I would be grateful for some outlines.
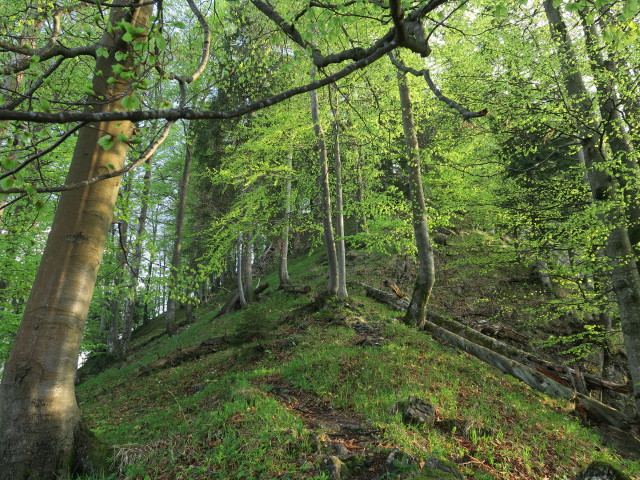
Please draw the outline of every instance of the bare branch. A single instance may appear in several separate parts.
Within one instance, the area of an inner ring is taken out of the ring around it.
[[[83,126],[86,124],[80,123],[74,127],[70,130],[66,132],[53,144],[47,148],[32,155],[26,159],[12,170],[7,171],[0,174],[0,180],[12,175],[14,175],[31,163],[39,158],[52,151],[60,145],[76,132]]]
[[[110,178],[121,176],[136,168],[144,163],[154,154],[157,149],[166,139],[172,127],[175,122],[168,122],[163,129],[161,133],[158,137],[147,149],[141,157],[129,165],[123,168],[85,180],[69,184],[56,187],[38,187],[33,189],[38,193],[54,193],[72,190],[85,187]],[[21,194],[26,193],[26,190],[21,188],[11,188],[9,189],[0,190],[0,194],[13,194],[17,193]]]
[[[276,104],[295,96],[323,87],[344,78],[354,72],[371,64],[398,46],[397,42],[391,41],[381,47],[370,56],[348,65],[336,73],[263,99],[239,106],[235,109],[223,111],[197,110],[187,108],[140,111],[94,112],[61,112],[55,113],[33,112],[21,112],[0,110],[0,120],[9,120],[42,123],[100,122],[129,120],[134,122],[157,119],[164,119],[170,121],[176,121],[180,119],[194,120],[201,119],[225,119],[238,117]]]
[[[4,105],[0,106],[0,110],[13,110],[21,104],[26,100],[30,99],[35,92],[43,84],[45,79],[49,77],[63,62],[65,59],[64,57],[60,57],[46,70],[42,76],[38,78],[28,90],[17,98],[11,101],[6,102]],[[16,93],[12,91],[11,93]]]
[[[459,112],[465,121],[473,118],[488,116],[488,110],[484,109],[478,112],[472,112],[453,100],[445,96],[437,87],[432,80],[428,69],[423,69],[419,71],[405,65],[391,53],[389,53],[389,57],[394,66],[404,73],[410,73],[415,76],[422,76],[429,87],[438,99]]]

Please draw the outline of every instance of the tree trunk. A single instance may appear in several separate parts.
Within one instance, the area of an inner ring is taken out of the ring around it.
[[[181,264],[182,243],[184,220],[192,154],[192,145],[189,136],[187,134],[183,172],[179,188],[179,193],[176,217],[176,229],[170,271],[170,290],[168,296],[167,310],[165,314],[165,327],[168,335],[172,336],[176,331],[175,323],[178,283],[179,272]]]
[[[338,289],[338,265],[336,248],[332,220],[330,188],[327,153],[325,135],[320,122],[317,95],[315,90],[311,92],[311,106],[312,120],[314,124],[314,130],[317,138],[320,169],[320,178],[322,194],[322,214],[324,241],[326,248],[329,271],[328,286],[327,291],[330,296],[336,296]]]
[[[636,260],[640,254],[640,210],[639,195],[635,180],[638,174],[638,166],[633,154],[633,149],[619,107],[622,103],[616,90],[617,67],[613,58],[605,59],[602,53],[602,48],[599,31],[594,23],[589,24],[584,11],[580,10],[580,14],[589,58],[597,90],[595,97],[597,99],[603,126],[602,130],[618,166],[614,170],[616,181],[624,196],[626,217],[628,221],[628,234],[636,255]]]
[[[125,303],[123,318],[123,329],[121,343],[122,355],[126,356],[128,352],[133,329],[135,310],[137,295],[137,289],[142,261],[143,239],[145,233],[149,201],[148,199],[151,186],[151,177],[152,157],[146,162],[146,170],[143,178],[144,184],[142,195],[142,202],[139,216],[135,247],[131,259],[131,266],[129,290]]]
[[[334,170],[336,181],[336,233],[338,238],[336,243],[337,251],[337,270],[338,276],[337,297],[340,299],[348,299],[348,294],[346,284],[346,259],[345,236],[343,206],[342,173],[341,170],[342,163],[341,158],[338,113],[338,108],[332,106],[334,119],[333,128],[333,138]]]
[[[631,377],[634,388],[634,396],[636,407],[636,416],[640,415],[640,274],[637,267],[627,227],[626,213],[621,205],[616,179],[607,173],[606,160],[600,144],[603,139],[594,134],[598,129],[598,121],[590,114],[590,97],[576,65],[576,58],[561,13],[553,4],[553,0],[545,0],[544,5],[552,36],[557,43],[567,91],[574,107],[582,117],[576,137],[584,139],[579,156],[586,166],[588,180],[594,202],[605,208],[598,218],[610,229],[605,251],[611,266],[611,281],[617,302]]]
[[[247,304],[254,302],[255,296],[253,286],[253,251],[252,236],[251,232],[245,232],[242,244],[242,253],[240,265],[241,271],[241,278],[244,292],[244,296]]]
[[[39,480],[62,476],[71,468],[77,446],[73,437],[80,429],[80,412],[76,402],[74,382],[83,331],[99,268],[102,258],[120,184],[120,178],[113,178],[86,187],[62,193],[47,242],[18,333],[4,371],[0,392],[0,478],[4,480]],[[131,135],[134,128],[130,121],[93,123],[80,130],[66,182],[72,183],[94,177],[109,170],[123,167],[128,148],[126,143],[116,140],[113,147],[105,152],[98,144],[98,140],[106,134],[115,138],[120,134]],[[120,98],[130,87],[130,82],[124,79],[109,85],[105,81],[113,75],[112,66],[119,63],[114,57],[118,47],[132,47],[113,34],[104,33],[100,45],[109,49],[109,58],[97,57],[96,70],[102,73],[94,77],[93,86],[95,94],[113,100],[102,107],[103,111],[122,110]],[[135,9],[112,8],[109,21],[112,25],[124,18],[139,28],[148,26],[151,5]]]
[[[405,318],[405,322],[422,328],[426,320],[427,306],[435,280],[435,270],[433,249],[430,239],[422,181],[421,162],[409,90],[405,74],[398,70],[397,75],[400,95],[403,127],[407,149],[412,218],[419,262],[416,282]]]
[[[364,179],[362,171],[362,146],[358,144],[357,177],[357,196],[360,210],[362,211],[359,220],[357,224],[358,234],[361,231],[365,233],[369,233],[368,228],[367,214],[363,212],[365,201],[365,193],[364,195],[365,188]]]
[[[291,284],[288,269],[288,259],[289,241],[290,227],[291,205],[291,193],[292,187],[291,180],[292,170],[293,144],[291,150],[287,158],[287,178],[285,186],[285,227],[279,247],[280,251],[279,276],[280,288]]]

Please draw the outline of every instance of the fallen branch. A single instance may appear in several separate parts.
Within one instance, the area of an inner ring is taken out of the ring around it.
[[[621,429],[627,429],[633,421],[623,413],[570,388],[574,383],[563,378],[563,367],[558,367],[523,351],[507,345],[450,319],[437,315],[431,314],[425,324],[424,329],[434,336],[467,352],[524,382],[536,390],[544,392],[553,397],[571,399],[591,418]],[[376,288],[360,283],[365,289],[367,295],[400,310],[407,302]],[[625,387],[590,376],[591,380],[599,380],[599,386],[604,389],[608,383],[618,387]],[[523,359],[532,365],[527,365],[506,356],[513,353],[517,357]],[[464,338],[461,334],[467,335],[474,340]],[[557,367],[561,372],[554,371]],[[586,375],[585,380],[589,379]]]
[[[434,336],[457,347],[508,374],[517,378],[536,390],[544,392],[553,397],[572,400],[577,405],[581,406],[588,417],[602,423],[608,424],[620,429],[628,429],[633,422],[630,418],[621,412],[574,390],[543,374],[537,370],[476,344],[437,325],[430,321],[426,321],[424,329]]]
[[[207,354],[214,353],[218,351],[229,343],[228,338],[225,336],[206,339],[198,345],[190,347],[176,349],[164,357],[147,365],[140,370],[137,375],[138,377],[145,376],[155,371],[176,366],[180,364],[200,357]]]
[[[233,294],[229,298],[229,299],[221,308],[214,318],[217,318],[225,314],[238,310],[242,309],[240,302],[240,294],[239,290],[235,290]],[[253,292],[256,297],[263,292],[269,287],[269,283],[264,283],[256,288]]]
[[[606,389],[627,395],[633,391],[631,385],[612,382],[591,374],[584,374],[569,367],[554,364],[530,353],[507,344],[484,334],[450,318],[429,312],[429,320],[441,327],[500,354],[540,370],[541,373],[553,371],[553,375],[563,379],[565,385],[580,385],[583,381],[587,388],[598,390]],[[408,302],[397,298],[393,295],[362,283],[357,284],[365,288],[367,296],[378,300],[400,311],[405,311],[408,306]]]

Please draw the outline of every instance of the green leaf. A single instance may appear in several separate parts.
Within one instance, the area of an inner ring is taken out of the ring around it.
[[[32,196],[36,194],[36,191],[34,187],[30,184],[25,184],[24,188],[25,188],[26,193],[30,196]]]
[[[129,139],[127,135],[123,133],[120,133],[116,138],[118,141],[123,142],[127,142]]]
[[[128,56],[128,53],[126,52],[121,52],[119,51],[115,53],[115,59],[120,62],[125,60]]]
[[[156,46],[160,51],[165,50],[167,45],[166,41],[162,35],[159,34],[155,36],[155,42]]]
[[[105,135],[99,139],[97,143],[106,151],[107,151],[113,147],[115,143],[115,138],[111,135]]]
[[[102,47],[101,47],[96,50],[96,55],[100,57],[108,58],[109,56],[108,50],[106,48]]]
[[[176,27],[181,29],[185,29],[186,27],[186,26],[183,22],[179,21],[173,21],[171,24]]]
[[[33,64],[38,64],[40,62],[41,58],[41,57],[37,55],[33,55],[30,59],[30,63]]]
[[[131,94],[127,96],[122,100],[122,105],[125,109],[129,110],[133,110],[137,109],[140,105],[141,103],[137,96],[133,94]]]
[[[134,39],[134,35],[129,32],[127,32],[123,35],[122,40],[127,43],[131,43]]]
[[[118,80],[114,77],[110,77],[106,80],[107,84],[112,84],[117,82]]]
[[[17,160],[12,156],[10,156],[2,159],[2,163],[5,169],[10,170],[14,169],[18,164]]]
[[[48,100],[44,98],[40,98],[39,101],[39,105],[41,110],[46,113],[51,113],[53,110],[51,105]]]
[[[4,189],[5,190],[10,188],[14,185],[15,181],[15,177],[13,176],[9,176],[0,180],[0,188]]]
[[[38,199],[34,204],[34,206],[37,211],[41,211],[44,208],[45,204],[41,199]]]

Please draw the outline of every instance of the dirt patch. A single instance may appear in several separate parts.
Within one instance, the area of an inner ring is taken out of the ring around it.
[[[314,432],[317,448],[315,463],[320,466],[324,457],[335,456],[350,467],[349,480],[374,480],[386,473],[386,461],[389,454],[389,447],[381,441],[375,428],[368,424],[364,418],[352,412],[336,408],[312,393],[296,387],[282,377],[274,376],[260,379],[259,383],[265,390],[301,419],[305,426]]]

